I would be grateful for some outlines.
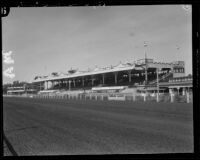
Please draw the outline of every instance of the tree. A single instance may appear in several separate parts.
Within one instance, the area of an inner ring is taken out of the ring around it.
[[[19,86],[19,81],[17,80],[18,81],[13,81],[13,85],[14,87]]]
[[[6,94],[9,86],[10,87],[13,85],[10,83],[6,83],[8,84],[4,84],[3,87],[3,94]]]

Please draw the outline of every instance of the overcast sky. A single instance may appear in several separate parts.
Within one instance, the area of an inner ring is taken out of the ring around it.
[[[180,5],[151,5],[149,6],[118,6],[92,7],[68,7],[36,8],[11,8],[8,17],[2,18],[3,48],[3,52],[12,51],[13,55],[11,56],[14,60],[14,64],[3,64],[3,70],[13,66],[14,68],[15,78],[11,79],[3,76],[3,83],[11,82],[15,80],[25,81],[29,81],[38,75],[47,75],[56,71],[67,72],[71,67],[74,69],[86,70],[89,68],[95,68],[95,66],[103,67],[112,65],[116,65],[121,61],[123,62],[127,60],[132,61],[139,59],[144,58],[144,41],[148,43],[147,52],[147,57],[152,58],[156,61],[166,62],[170,62],[178,60],[185,61],[186,69],[186,74],[192,73],[192,23],[191,12],[186,10]]]

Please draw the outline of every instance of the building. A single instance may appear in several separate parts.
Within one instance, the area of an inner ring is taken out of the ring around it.
[[[38,77],[32,81],[34,85],[38,86],[39,90],[44,90],[61,89],[68,90],[87,89],[91,89],[94,87],[118,86],[136,87],[147,90],[147,88],[158,87],[158,81],[159,83],[159,89],[165,85],[169,88],[172,84],[173,78],[185,77],[185,66],[184,61],[177,61],[168,63],[162,62],[156,62],[152,59],[148,59],[144,58],[146,59],[141,59],[134,62],[128,62],[122,63],[121,61],[118,65],[101,68],[97,67],[92,70],[85,71],[73,70],[69,70],[68,73],[59,73],[61,74],[55,73],[48,76]],[[190,87],[192,84],[190,81]]]
[[[36,94],[37,93],[37,89],[31,88],[32,85],[31,84],[27,84],[23,86],[13,87],[8,87],[7,90],[7,95],[22,95],[27,94],[25,95],[32,94]]]

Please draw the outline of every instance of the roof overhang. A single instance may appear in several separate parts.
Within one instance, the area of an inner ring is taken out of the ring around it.
[[[144,70],[142,69],[144,68],[131,66],[129,67],[116,68],[105,70],[95,71],[83,73],[76,73],[72,75],[68,75],[57,77],[53,77],[44,79],[34,80],[33,83],[48,81],[58,80],[65,79],[74,78],[86,76],[101,74],[108,73],[116,72],[132,70],[134,69],[137,70]]]

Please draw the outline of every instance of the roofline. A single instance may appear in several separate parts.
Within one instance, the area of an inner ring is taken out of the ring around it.
[[[134,65],[130,66],[123,67],[121,68],[117,66],[116,66],[113,68],[103,70],[95,71],[91,71],[83,73],[75,73],[71,75],[64,75],[57,77],[49,77],[48,79],[48,77],[44,79],[33,80],[32,83],[42,82],[47,81],[57,80],[73,78],[87,76],[100,74],[116,72],[130,70],[134,70],[132,69],[139,70],[144,70],[144,66],[140,65],[142,66],[135,67],[137,66],[137,63],[134,63]],[[169,68],[172,68],[178,64],[174,64],[173,62],[169,63],[155,62],[153,62],[148,64],[158,64],[173,65]],[[143,60],[145,59],[141,59],[139,60]],[[139,61],[138,59],[137,61]]]
[[[46,81],[52,80],[67,79],[71,78],[80,77],[92,75],[102,74],[105,73],[109,73],[121,71],[131,70],[135,68],[134,66],[129,66],[131,67],[117,68],[117,69],[115,68],[108,70],[95,71],[83,73],[80,73],[76,74],[76,73],[72,75],[68,75],[57,77],[55,77],[44,79],[31,81],[34,83]],[[138,70],[143,70],[143,68],[137,67]]]

